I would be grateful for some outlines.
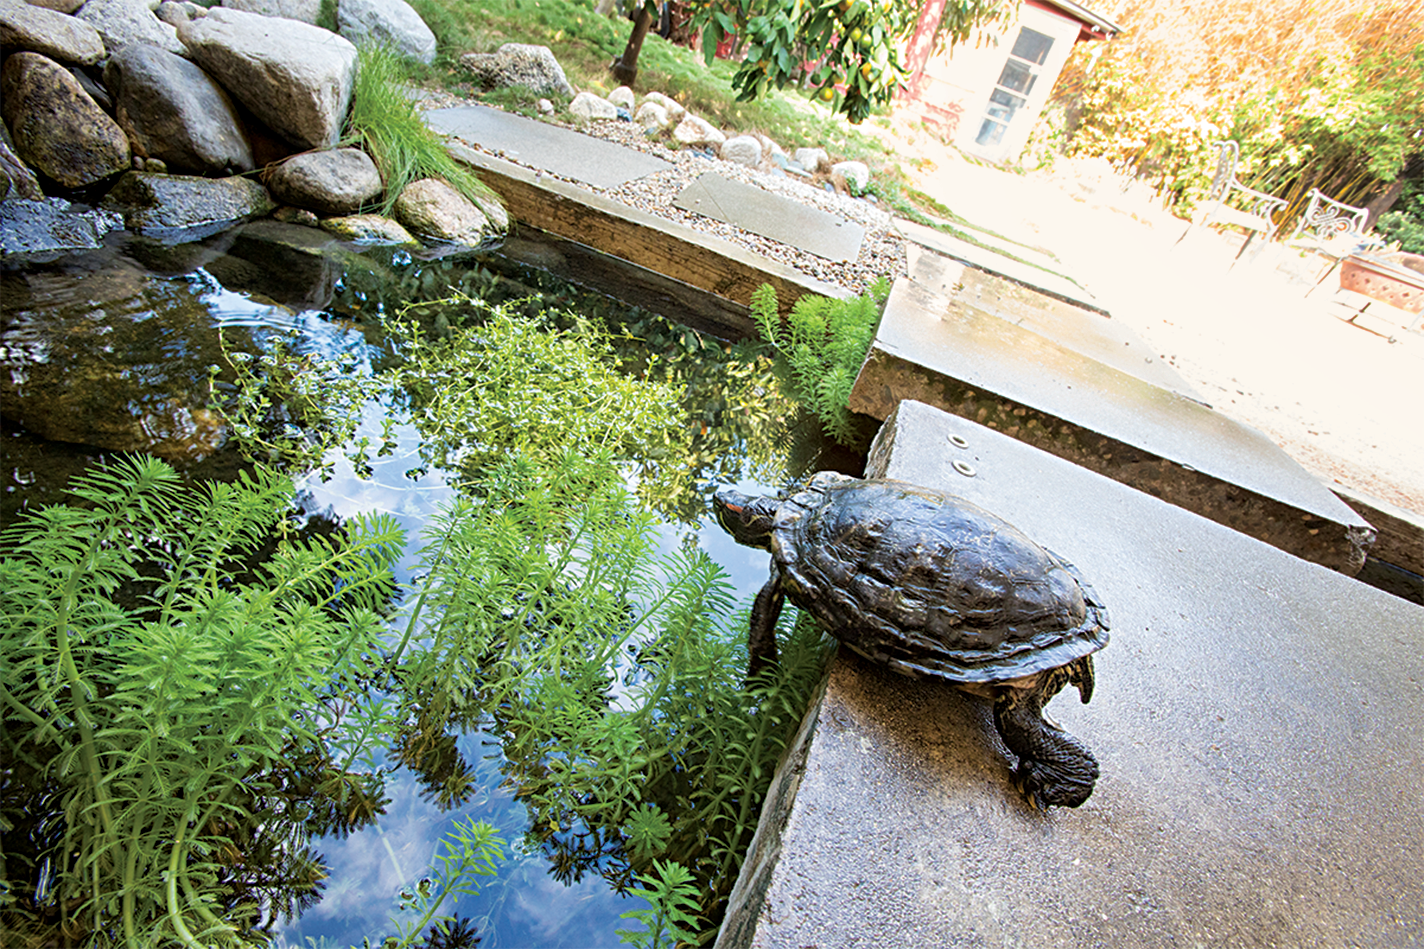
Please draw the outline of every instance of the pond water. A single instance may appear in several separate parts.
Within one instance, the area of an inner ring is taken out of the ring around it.
[[[390,365],[395,357],[378,318],[413,300],[439,298],[452,287],[495,303],[535,295],[541,307],[573,312],[607,327],[623,372],[646,374],[653,355],[685,384],[686,454],[671,462],[683,473],[658,496],[657,546],[665,551],[698,547],[720,565],[745,603],[766,580],[767,554],[738,546],[708,517],[707,498],[719,482],[775,491],[825,467],[859,474],[863,459],[822,440],[817,426],[797,414],[769,357],[754,346],[733,344],[593,294],[512,260],[499,249],[422,261],[400,251],[337,244],[303,229],[262,222],[194,244],[172,247],[120,233],[101,250],[41,262],[5,263],[0,353],[8,377],[0,389],[5,484],[0,513],[8,525],[20,510],[61,500],[68,479],[114,455],[92,443],[162,454],[193,479],[232,479],[245,463],[222,439],[223,422],[208,406],[209,366],[227,365],[226,352],[268,352],[278,340],[298,355],[341,360],[358,376]],[[393,932],[399,892],[427,874],[439,842],[461,819],[490,822],[508,844],[498,875],[477,893],[441,908],[468,921],[462,945],[602,947],[621,944],[615,930],[630,925],[619,916],[643,901],[621,895],[602,875],[599,861],[575,866],[531,826],[528,808],[506,778],[500,742],[475,728],[459,734],[456,748],[473,769],[475,790],[458,808],[442,809],[416,774],[397,768],[386,781],[387,806],[378,821],[352,834],[313,841],[329,872],[319,898],[295,920],[278,922],[270,932],[277,946],[355,946]],[[430,465],[416,426],[387,400],[359,405],[356,433],[391,449],[358,467],[341,452],[329,454],[330,471],[301,474],[298,500],[308,520],[333,527],[364,511],[389,513],[415,538],[437,510],[456,496],[456,473]],[[401,579],[410,580],[415,544],[400,567]],[[537,236],[524,234],[522,258]]]

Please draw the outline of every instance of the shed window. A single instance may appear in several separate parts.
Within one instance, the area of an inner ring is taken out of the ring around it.
[[[1036,68],[1045,62],[1053,43],[1052,37],[1022,26],[1020,32],[1006,61],[990,98],[976,141],[980,145],[990,146],[999,144],[1015,115],[1026,103],[1026,97],[1031,93],[1038,74]]]

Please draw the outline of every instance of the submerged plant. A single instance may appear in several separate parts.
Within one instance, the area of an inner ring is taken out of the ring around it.
[[[866,293],[847,299],[834,299],[808,294],[798,298],[783,324],[774,288],[764,284],[751,294],[750,310],[764,337],[788,359],[800,399],[816,414],[831,437],[847,447],[861,447],[865,438],[848,406],[851,390],[871,345],[890,286],[882,277]]]
[[[50,825],[24,848],[6,844],[6,921],[29,915],[91,945],[246,945],[264,914],[288,913],[315,895],[323,873],[303,843],[312,833],[345,832],[372,819],[380,807],[380,785],[352,767],[369,753],[369,744],[350,740],[361,714],[361,681],[370,675],[391,585],[390,566],[403,545],[401,530],[385,516],[349,520],[344,536],[302,539],[284,521],[294,497],[290,481],[267,473],[245,474],[237,483],[185,488],[172,468],[158,460],[132,458],[86,476],[72,489],[78,503],[52,506],[25,516],[0,538],[7,552],[0,564],[0,699],[5,704],[3,741],[13,780],[23,777],[49,801]]]
[[[399,341],[404,362],[390,374],[390,383],[405,392],[428,465],[459,471],[472,480],[515,450],[534,461],[551,461],[571,449],[590,458],[603,453],[618,461],[642,461],[682,430],[681,389],[673,384],[637,378],[619,371],[606,337],[590,324],[582,321],[565,330],[555,327],[545,315],[523,316],[514,304],[496,306],[471,298],[450,298],[450,311],[465,310],[466,321],[439,339],[424,333],[414,321],[391,321],[390,329]]]
[[[638,506],[609,465],[570,452],[545,465],[514,458],[492,468],[474,496],[443,513],[428,534],[420,570],[428,578],[414,606],[423,617],[397,669],[409,747],[428,747],[448,730],[483,725],[502,738],[507,782],[524,803],[561,879],[572,881],[593,870],[623,889],[656,859],[673,859],[697,875],[702,912],[709,914],[730,891],[778,759],[798,725],[829,651],[819,632],[807,624],[785,632],[782,663],[748,688],[745,683],[744,614],[734,609],[730,585],[721,570],[700,551],[683,549],[660,559],[654,552],[652,515]],[[445,768],[452,798],[462,789],[464,768]]]

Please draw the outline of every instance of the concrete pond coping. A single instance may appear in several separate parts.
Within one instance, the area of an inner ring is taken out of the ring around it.
[[[1096,658],[1097,688],[1091,704],[1081,705],[1070,688],[1048,705],[1049,714],[1094,750],[1103,771],[1094,794],[1081,808],[1035,812],[1010,784],[1012,759],[995,732],[988,703],[940,684],[901,678],[841,650],[780,769],[718,939],[718,949],[833,947],[1228,947],[1255,946],[1406,947],[1424,941],[1424,648],[1424,609],[963,418],[907,401],[886,420],[866,472],[949,490],[995,512],[1076,565],[1108,604],[1113,640]]]

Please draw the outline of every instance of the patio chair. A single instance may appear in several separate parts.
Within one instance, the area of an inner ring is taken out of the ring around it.
[[[1204,206],[1205,210],[1176,243],[1181,243],[1194,226],[1208,227],[1219,225],[1237,226],[1247,230],[1247,236],[1235,258],[1239,259],[1257,233],[1263,234],[1263,245],[1274,238],[1277,226],[1275,216],[1288,207],[1288,201],[1248,188],[1240,183],[1235,176],[1239,160],[1239,146],[1233,139],[1214,143],[1218,149],[1216,168]]]
[[[1330,264],[1306,295],[1307,296],[1330,276],[1343,259],[1357,253],[1383,247],[1385,242],[1374,236],[1366,233],[1367,209],[1350,206],[1330,198],[1318,189],[1312,189],[1307,207],[1290,239],[1284,242],[1286,246],[1316,253],[1328,259]]]

